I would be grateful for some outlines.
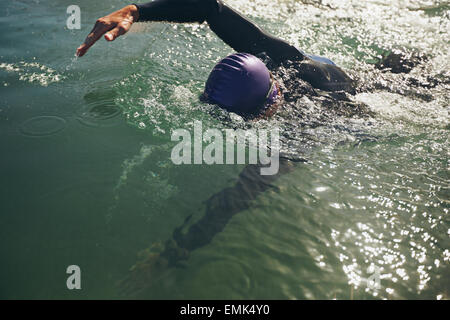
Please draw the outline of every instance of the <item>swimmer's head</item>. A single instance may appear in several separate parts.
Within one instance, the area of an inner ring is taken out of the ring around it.
[[[206,102],[216,104],[228,111],[234,112],[241,115],[249,115],[259,113],[263,108],[273,104],[276,100],[279,94],[279,88],[264,63],[260,59],[250,54],[242,53],[238,53],[229,56],[219,62],[212,71],[207,81],[204,92],[201,98]]]

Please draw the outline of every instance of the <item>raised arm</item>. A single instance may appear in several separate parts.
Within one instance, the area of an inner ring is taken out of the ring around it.
[[[92,45],[105,34],[106,40],[112,41],[129,30],[131,24],[137,21],[163,21],[179,23],[202,23],[206,21],[214,32],[226,43],[238,52],[256,54],[264,52],[275,61],[279,62],[289,59],[303,59],[303,53],[286,42],[268,34],[252,22],[219,0],[157,0],[147,3],[128,6],[105,17],[99,19],[84,43],[77,49],[77,55],[83,56]]]

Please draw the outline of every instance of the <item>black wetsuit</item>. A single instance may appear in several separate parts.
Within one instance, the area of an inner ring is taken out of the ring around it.
[[[330,91],[345,91],[352,92],[354,88],[352,79],[345,74],[340,68],[331,63],[320,62],[321,58],[315,59],[288,43],[265,32],[252,22],[219,0],[156,0],[145,4],[136,4],[139,11],[139,21],[163,21],[179,23],[193,22],[200,23],[207,22],[212,30],[226,43],[238,52],[243,52],[256,55],[264,53],[276,64],[281,64],[287,61],[296,61],[297,76],[309,83],[315,88]]]
[[[181,23],[190,22],[207,22],[213,31],[225,42],[238,52],[245,52],[259,56],[264,60],[284,89],[284,98],[287,105],[306,95],[310,98],[316,97],[324,105],[323,112],[316,111],[310,115],[299,106],[289,114],[297,121],[310,126],[327,120],[327,114],[335,115],[368,114],[346,98],[345,93],[335,91],[353,91],[353,81],[339,68],[335,65],[314,60],[300,50],[284,41],[266,33],[253,23],[223,3],[219,0],[157,0],[149,3],[137,5],[140,16],[139,21],[164,21]],[[259,165],[249,165],[243,170],[234,186],[225,189],[206,200],[206,212],[202,218],[191,224],[190,217],[173,233],[173,239],[166,241],[164,250],[160,255],[171,265],[188,258],[190,252],[208,244],[216,234],[222,231],[233,216],[241,211],[249,208],[253,200],[272,186],[273,182],[280,176],[294,169],[292,158],[281,156],[280,161],[280,171],[275,176],[261,176]],[[315,89],[320,89],[333,92],[318,96]],[[295,162],[304,162],[299,157]],[[146,262],[141,265],[147,267]]]
[[[289,134],[290,122],[309,128],[328,125],[339,128],[339,123],[334,126],[334,116],[354,117],[366,117],[373,114],[369,107],[364,104],[351,101],[343,91],[354,93],[354,82],[338,67],[322,58],[312,57],[284,41],[266,33],[253,23],[219,0],[156,0],[148,3],[137,5],[140,16],[139,21],[164,21],[180,23],[193,22],[202,23],[206,21],[214,32],[226,43],[238,52],[244,52],[256,55],[264,61],[284,90],[284,105],[293,107],[283,115],[283,120]],[[294,163],[306,161],[297,155],[283,154],[280,159],[280,171],[275,176],[261,176],[259,165],[248,165],[241,173],[235,184],[215,194],[205,202],[206,208],[204,215],[193,223],[190,215],[181,226],[174,231],[172,239],[168,240],[159,256],[166,259],[170,267],[188,258],[190,252],[206,245],[219,233],[223,230],[234,215],[251,207],[252,201],[272,187],[274,182],[279,176],[291,172],[295,167]],[[131,283],[146,284],[141,279],[151,273],[151,255],[133,267],[136,281]],[[410,64],[410,69],[405,69],[401,59],[394,55],[383,61],[377,68],[391,68],[400,72],[408,72],[414,65]],[[310,110],[310,106],[296,103],[305,96],[321,107]],[[317,89],[325,90],[319,93]],[[297,153],[295,146],[293,152]],[[129,278],[133,279],[133,273]]]

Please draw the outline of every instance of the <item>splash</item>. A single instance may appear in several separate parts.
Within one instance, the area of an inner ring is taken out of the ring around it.
[[[67,70],[65,71],[70,71],[75,65],[78,61],[78,56],[76,55],[72,58],[71,59],[71,60],[69,64],[67,65],[65,69]]]
[[[145,160],[147,158],[151,155],[153,150],[154,150],[154,146],[142,146],[140,151],[138,155],[136,155],[130,159],[128,159],[124,160],[123,165],[123,171],[115,188],[116,190],[120,188],[124,185],[126,184],[129,175],[133,170],[136,167],[142,165],[142,164]]]
[[[114,218],[114,214],[121,211],[122,206],[130,202],[135,203],[135,210],[148,222],[156,215],[163,213],[168,200],[172,197],[178,194],[178,186],[171,184],[170,172],[174,165],[172,163],[168,154],[170,146],[166,145],[157,146],[151,145],[149,146],[143,145],[138,154],[128,159],[124,160],[122,172],[114,189],[114,204],[111,206],[107,215],[107,221],[111,222]]]
[[[441,108],[439,99],[430,102],[418,101],[415,99],[398,94],[386,92],[378,92],[376,93],[362,93],[357,96],[356,99],[369,105],[378,115],[380,117],[391,123],[396,123],[397,127],[401,123],[408,124],[412,126],[423,126],[439,128],[445,128],[448,124],[450,120],[448,108]]]
[[[327,56],[358,80],[361,89],[356,96],[349,96],[347,101],[341,103],[329,95],[297,95],[282,107],[273,118],[250,124],[234,114],[224,114],[220,109],[200,103],[197,99],[214,64],[232,51],[204,26],[171,26],[165,35],[137,64],[138,68],[118,85],[119,101],[130,123],[163,139],[169,136],[172,128],[187,128],[194,118],[217,128],[279,127],[285,153],[291,158],[308,157],[308,166],[303,167],[288,188],[273,198],[275,204],[282,203],[290,208],[284,213],[296,212],[289,225],[293,228],[312,222],[311,228],[296,229],[294,239],[307,235],[308,251],[316,243],[326,243],[326,247],[317,244],[317,263],[322,272],[314,275],[331,282],[342,282],[342,288],[352,287],[352,296],[386,298],[449,297],[443,284],[448,277],[449,250],[444,247],[448,240],[448,202],[445,196],[448,191],[448,153],[449,93],[450,75],[448,46],[449,30],[448,8],[428,1],[278,1],[276,6],[265,0],[246,1],[228,0],[230,5],[252,18],[265,29],[310,53]],[[412,57],[418,54],[426,58],[403,69],[390,70],[379,61],[394,51]],[[133,178],[149,166],[150,154],[145,160],[133,157],[124,172],[125,186],[130,186]],[[276,285],[282,287],[311,277],[298,277],[298,270],[280,261],[270,261],[279,265],[276,272],[291,268],[295,271],[290,279],[282,278]],[[365,289],[375,267],[380,269],[381,290]],[[245,230],[258,233],[254,245],[273,245],[273,239],[261,242],[259,219]],[[268,200],[270,227],[284,231],[285,224],[275,227],[274,209]],[[317,288],[320,292],[304,296],[330,298],[329,287]],[[305,286],[285,290],[292,297],[302,297],[300,290],[309,291]],[[288,80],[291,76],[289,69],[278,72],[279,78]],[[156,256],[148,253],[144,262],[152,263]],[[338,288],[339,298],[349,298],[341,292]],[[301,199],[291,207],[288,202]],[[303,83],[295,81],[295,86],[302,87]],[[265,210],[258,208],[258,217]],[[323,232],[316,225],[326,226]],[[293,240],[288,238],[283,246]],[[306,273],[304,265],[298,265]],[[276,253],[284,252],[282,247]]]
[[[65,77],[52,68],[36,62],[26,62],[22,61],[17,63],[0,63],[0,68],[8,72],[13,73],[17,73],[20,81],[28,82],[29,83],[38,84],[41,86],[46,87],[51,84],[59,82],[65,79]]]

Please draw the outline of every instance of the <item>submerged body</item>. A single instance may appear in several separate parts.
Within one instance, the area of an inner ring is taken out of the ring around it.
[[[354,92],[354,81],[329,59],[307,54],[284,41],[266,33],[246,18],[219,0],[158,0],[148,3],[129,6],[127,10],[120,11],[110,18],[116,22],[100,20],[83,45],[76,52],[81,56],[104,34],[107,40],[113,40],[127,31],[134,21],[165,21],[179,23],[191,22],[202,23],[206,21],[210,27],[221,39],[235,50],[242,53],[233,56],[251,61],[257,60],[270,70],[270,76],[276,84],[278,98],[283,101],[283,105],[289,105],[305,95],[312,99],[321,99],[326,115],[319,111],[307,119],[303,119],[302,110],[292,114],[297,122],[313,124],[333,114],[352,113],[359,110],[347,97],[345,92]],[[281,156],[279,173],[272,176],[261,176],[259,165],[248,165],[241,173],[235,185],[216,194],[206,201],[206,211],[204,217],[192,224],[189,217],[183,225],[174,231],[173,237],[155,251],[155,247],[142,253],[138,261],[122,284],[122,288],[129,294],[138,294],[152,286],[152,282],[158,279],[158,273],[187,259],[192,251],[207,245],[216,235],[222,231],[234,215],[249,208],[252,202],[261,194],[271,188],[273,183],[282,175],[294,170],[295,162],[304,162],[298,155],[294,159]],[[237,109],[227,109],[241,115],[245,118],[258,118],[262,116],[272,116],[280,103],[271,103],[261,110]],[[209,94],[207,82],[204,95]],[[359,113],[367,115],[366,110]],[[221,91],[222,95],[230,93]],[[331,94],[322,93],[322,90]]]
[[[342,70],[327,58],[310,55],[280,39],[266,33],[246,18],[219,0],[158,0],[144,4],[131,5],[115,13],[100,20],[86,41],[77,51],[81,57],[104,33],[107,40],[111,41],[127,31],[132,23],[139,21],[165,21],[179,23],[200,23],[207,22],[211,29],[226,43],[236,51],[257,56],[267,66],[280,88],[279,94],[283,99],[283,107],[289,108],[286,124],[291,121],[301,125],[312,127],[333,123],[333,118],[337,116],[352,117],[352,116],[365,117],[372,115],[370,110],[365,104],[352,102],[346,93],[355,93],[355,82]],[[182,226],[174,231],[172,239],[168,240],[158,252],[147,251],[141,256],[141,260],[133,267],[124,287],[134,294],[151,286],[151,282],[158,270],[173,266],[189,257],[189,253],[210,243],[214,236],[223,230],[234,215],[249,208],[253,200],[270,188],[278,177],[291,171],[295,165],[292,157],[280,159],[280,172],[273,176],[261,176],[259,166],[248,165],[242,172],[234,185],[219,192],[206,201],[206,212],[200,220],[192,223],[188,217]],[[297,103],[304,97],[317,103],[322,107],[311,112],[308,106]],[[256,116],[272,116],[276,111],[268,107]],[[298,162],[303,162],[297,153],[294,158]],[[243,116],[250,116],[250,112],[246,110]]]

